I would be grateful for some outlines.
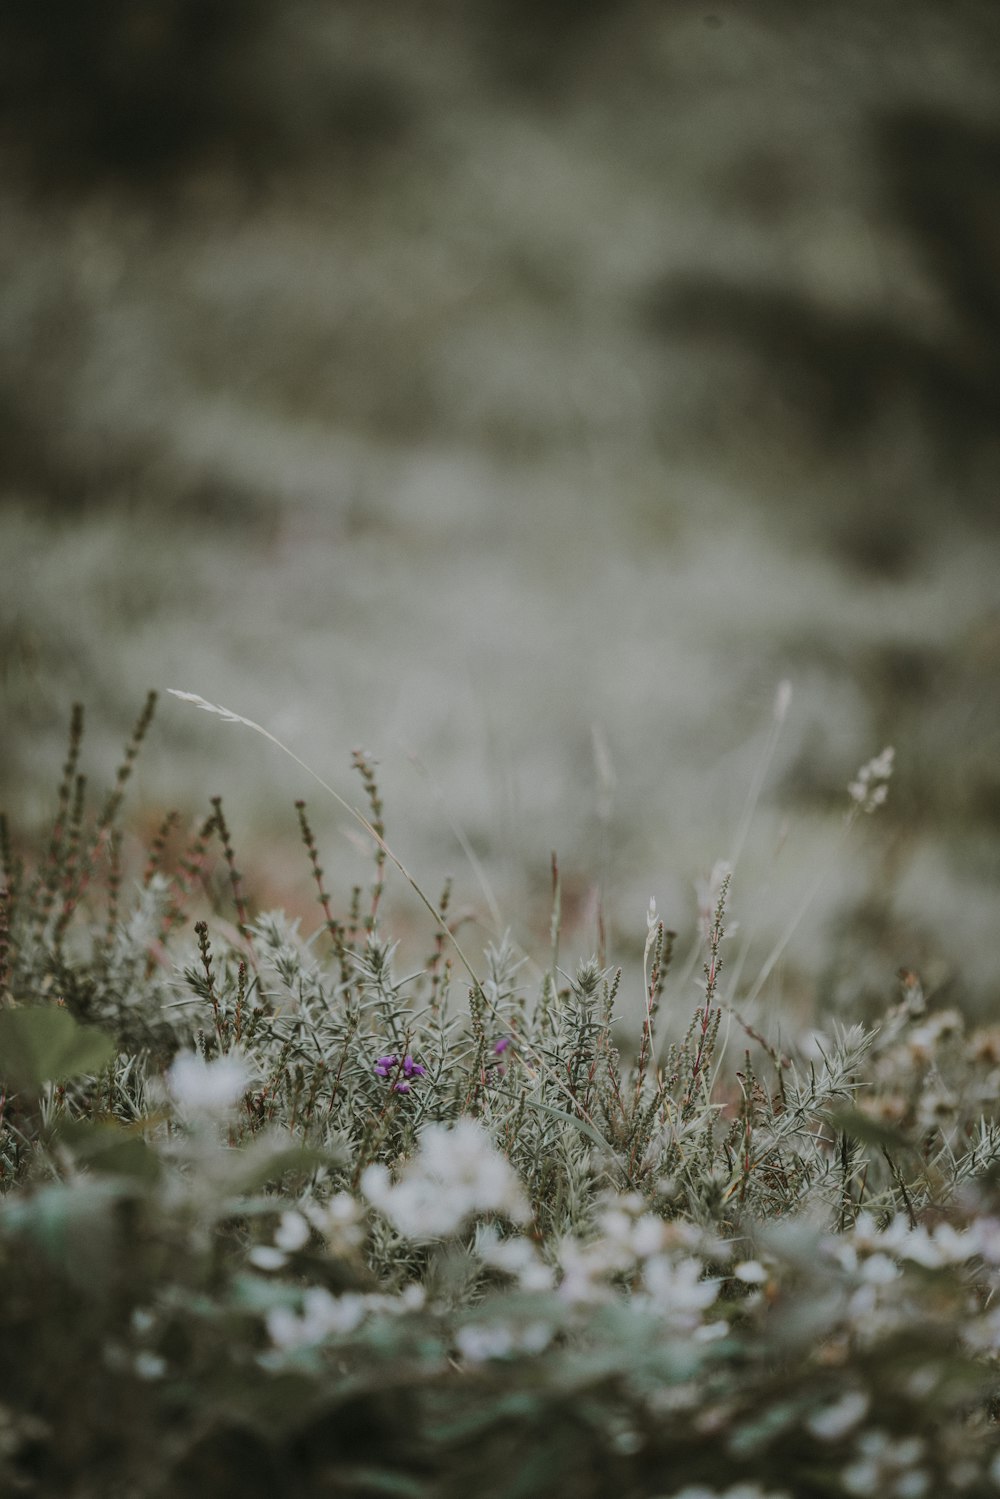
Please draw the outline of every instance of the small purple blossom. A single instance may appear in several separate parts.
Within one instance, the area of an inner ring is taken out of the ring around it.
[[[415,1062],[410,1054],[405,1054],[401,1063],[398,1054],[388,1054],[377,1059],[374,1065],[375,1073],[385,1081],[399,1072],[402,1076],[394,1085],[394,1091],[408,1094],[411,1090],[411,1079],[426,1076],[426,1068]]]
[[[503,1054],[511,1045],[511,1037],[500,1037],[495,1043],[493,1048],[494,1054],[498,1056]]]

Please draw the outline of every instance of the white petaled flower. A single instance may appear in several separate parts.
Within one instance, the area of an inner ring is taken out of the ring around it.
[[[358,1327],[369,1309],[365,1297],[356,1293],[347,1293],[336,1298],[323,1287],[310,1287],[303,1295],[301,1313],[286,1307],[273,1308],[267,1313],[266,1324],[272,1344],[281,1351],[290,1351],[320,1343],[330,1336],[347,1335]]]
[[[209,1062],[194,1052],[180,1053],[174,1060],[167,1074],[166,1081],[169,1093],[176,1106],[186,1113],[211,1117],[222,1117],[236,1104],[246,1091],[251,1074],[245,1058],[239,1052],[231,1051]]]
[[[428,1240],[455,1234],[472,1218],[487,1213],[498,1213],[517,1223],[527,1222],[530,1216],[522,1186],[506,1158],[495,1148],[486,1130],[473,1119],[463,1117],[452,1126],[432,1124],[422,1132],[417,1153],[407,1164],[394,1184],[386,1167],[377,1164],[367,1167],[361,1177],[361,1190],[370,1203],[383,1213],[400,1233],[413,1240]]]
[[[518,1353],[536,1354],[545,1350],[551,1340],[553,1330],[544,1322],[531,1322],[520,1328],[497,1322],[467,1324],[457,1330],[455,1337],[455,1345],[462,1357],[470,1363],[480,1363]]]
[[[691,1257],[676,1261],[665,1255],[656,1255],[645,1261],[643,1275],[651,1309],[676,1326],[692,1328],[698,1324],[701,1313],[714,1303],[719,1293],[718,1280],[703,1279],[703,1266],[700,1260]]]
[[[851,1494],[876,1498],[884,1494],[894,1499],[923,1499],[930,1487],[930,1475],[918,1465],[925,1450],[925,1443],[919,1436],[894,1439],[882,1429],[861,1433],[856,1442],[857,1457],[841,1471],[842,1486]]]
[[[898,1278],[901,1272],[897,1262],[888,1255],[880,1253],[876,1253],[871,1255],[861,1263],[858,1273],[861,1280],[867,1285],[887,1285]]]
[[[761,1285],[766,1284],[769,1278],[769,1271],[758,1260],[747,1260],[739,1263],[734,1267],[733,1274],[735,1278],[748,1285]]]
[[[888,783],[893,772],[894,752],[893,747],[886,747],[880,754],[874,757],[861,767],[855,779],[849,784],[848,793],[851,799],[862,811],[870,813],[885,802],[888,792]]]
[[[868,1396],[859,1391],[848,1391],[834,1402],[812,1413],[806,1420],[805,1424],[810,1432],[822,1441],[834,1441],[844,1436],[864,1419],[870,1404]]]
[[[274,1234],[274,1243],[278,1249],[292,1254],[305,1246],[310,1236],[309,1225],[301,1213],[294,1211],[284,1211],[281,1216],[278,1227]]]
[[[551,1268],[543,1261],[534,1245],[520,1235],[501,1240],[492,1226],[487,1226],[477,1235],[476,1252],[484,1264],[514,1278],[520,1289],[527,1291],[543,1291],[551,1289],[554,1283],[554,1274]]]
[[[486,1324],[471,1324],[458,1329],[455,1335],[455,1344],[462,1357],[473,1364],[507,1356],[514,1349],[514,1338],[511,1328],[499,1323]]]
[[[250,1263],[257,1268],[267,1271],[278,1270],[284,1267],[287,1262],[287,1257],[284,1251],[271,1245],[258,1245],[250,1249],[247,1256]]]
[[[365,1210],[349,1192],[343,1191],[334,1195],[325,1205],[309,1202],[301,1204],[301,1210],[309,1222],[324,1240],[329,1251],[334,1254],[349,1255],[361,1247],[366,1238]]]
[[[910,1230],[898,1249],[901,1256],[929,1269],[962,1264],[977,1253],[975,1238],[966,1231],[958,1231],[950,1224],[944,1222],[937,1225],[930,1231],[922,1224]]]

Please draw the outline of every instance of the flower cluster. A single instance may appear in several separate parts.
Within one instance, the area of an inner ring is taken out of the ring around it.
[[[892,775],[895,750],[889,745],[879,754],[864,764],[859,770],[854,780],[849,784],[848,793],[853,803],[864,812],[871,813],[885,803],[888,793],[888,783]]]
[[[313,1347],[328,1340],[351,1336],[371,1314],[398,1316],[420,1310],[424,1303],[423,1288],[413,1283],[397,1296],[380,1293],[347,1292],[336,1296],[323,1287],[309,1287],[302,1293],[300,1307],[284,1306],[274,1307],[267,1312],[265,1322],[272,1345],[279,1353],[292,1353],[303,1348]]]
[[[631,1286],[633,1303],[677,1331],[703,1333],[701,1314],[714,1304],[720,1292],[720,1281],[705,1277],[703,1256],[718,1246],[708,1243],[704,1234],[693,1225],[667,1222],[651,1211],[638,1193],[607,1199],[596,1219],[597,1236],[585,1242],[569,1237],[559,1245],[558,1257],[562,1276],[558,1290],[560,1299],[574,1306],[606,1301],[613,1295],[612,1281],[624,1281]]]
[[[419,1242],[451,1235],[473,1218],[488,1213],[502,1214],[515,1223],[527,1221],[529,1214],[524,1191],[511,1165],[493,1144],[485,1129],[475,1119],[464,1117],[451,1126],[434,1123],[421,1133],[418,1152],[406,1165],[394,1184],[387,1166],[372,1163],[361,1174],[361,1189],[368,1201],[382,1213],[402,1235]]]
[[[377,1076],[386,1081],[395,1078],[394,1091],[403,1094],[411,1092],[412,1079],[426,1076],[426,1067],[416,1063],[410,1054],[406,1054],[401,1060],[397,1053],[380,1056],[373,1065]]]

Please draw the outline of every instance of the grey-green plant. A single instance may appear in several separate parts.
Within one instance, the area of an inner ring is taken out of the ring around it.
[[[85,1499],[165,1499],[174,1495],[376,1495],[673,1499],[996,1494],[1000,1488],[998,1389],[1000,1253],[1000,1026],[971,1027],[904,973],[880,1023],[785,1032],[742,1020],[744,991],[723,984],[729,874],[720,870],[705,924],[700,997],[688,1025],[675,1024],[670,934],[651,905],[642,966],[643,1020],[633,1046],[615,1025],[622,974],[586,954],[569,973],[561,965],[557,897],[548,959],[535,964],[506,936],[473,957],[452,928],[450,886],[435,901],[420,892],[430,925],[425,962],[402,969],[383,900],[387,870],[402,867],[387,840],[374,763],[355,758],[370,815],[349,807],[373,842],[372,878],[337,911],[304,801],[295,810],[319,907],[316,927],[250,906],[220,798],[187,836],[168,815],[139,867],[127,867],[123,792],[154,707],[148,702],[109,793],[92,813],[77,769],[83,716],[76,710],[52,828],[42,846],[15,852],[15,833],[3,824],[4,899],[0,938],[0,1342],[0,1490]],[[873,760],[850,789],[855,810],[874,808],[892,765]]]

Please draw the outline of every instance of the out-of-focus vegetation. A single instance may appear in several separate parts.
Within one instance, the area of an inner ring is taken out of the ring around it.
[[[694,880],[732,849],[776,682],[791,678],[796,702],[742,857],[760,897],[753,924],[767,953],[793,894],[827,851],[844,767],[891,738],[901,767],[883,844],[831,862],[829,879],[780,966],[786,999],[850,1005],[858,981],[874,1002],[900,959],[920,967],[934,991],[980,1012],[992,1005],[1000,746],[996,507],[997,11],[992,1],[811,5],[396,3],[227,4],[15,4],[0,15],[0,522],[6,567],[0,607],[0,761],[24,827],[40,827],[66,700],[86,698],[101,755],[147,682],[193,688],[268,723],[329,773],[359,740],[377,751],[405,850],[439,883],[462,855],[442,802],[493,893],[493,936],[509,923],[528,941],[558,844],[568,919],[590,934],[601,886],[623,942],[652,881],[664,911],[690,913]],[[278,901],[296,859],[273,790],[295,794],[284,770],[239,748],[227,773],[231,814]],[[218,787],[213,739],[174,712],[139,784],[144,799],[195,808]]]

